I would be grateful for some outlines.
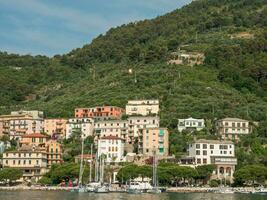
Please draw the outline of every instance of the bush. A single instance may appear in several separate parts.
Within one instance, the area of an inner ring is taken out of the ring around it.
[[[212,179],[212,181],[211,179],[209,183],[210,187],[218,187],[220,183],[220,180],[216,179]]]

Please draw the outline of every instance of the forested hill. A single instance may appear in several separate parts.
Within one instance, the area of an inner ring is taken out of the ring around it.
[[[0,53],[0,115],[15,109],[40,109],[45,111],[49,117],[68,117],[73,115],[73,111],[76,106],[115,105],[124,107],[128,99],[145,98],[159,98],[161,102],[161,109],[162,125],[175,129],[178,117],[200,117],[211,119],[228,116],[245,118],[251,120],[262,121],[266,120],[267,106],[267,29],[267,0],[199,0],[172,12],[154,19],[137,22],[110,29],[105,35],[101,35],[82,48],[73,50],[69,54],[50,58],[43,56],[21,56],[13,54]],[[186,65],[167,65],[170,55],[180,49],[191,52],[200,52],[205,54],[205,60],[202,65],[190,67]],[[134,73],[128,73],[130,68]]]

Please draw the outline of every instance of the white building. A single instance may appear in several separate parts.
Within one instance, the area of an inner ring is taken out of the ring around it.
[[[232,181],[233,179],[233,174],[235,170],[235,165],[237,165],[237,160],[235,157],[235,148],[234,143],[230,141],[208,140],[200,139],[189,145],[189,156],[185,158],[181,159],[181,164],[188,164],[194,166],[213,164],[217,167],[213,174],[213,178],[222,179],[226,179]]]
[[[92,136],[94,131],[94,120],[91,118],[70,118],[72,119],[68,119],[68,121],[66,125],[66,139],[70,138],[71,135],[75,132],[81,132],[83,137],[85,138],[89,136]]]
[[[94,127],[94,132],[97,137],[98,135],[98,138],[106,137],[107,136],[114,136],[126,139],[128,130],[128,121],[126,120],[109,120],[107,121],[99,121],[95,122]]]
[[[9,129],[10,139],[15,138],[21,139],[21,136],[25,134],[42,133],[43,133],[44,129],[44,124],[43,119],[39,118],[34,118],[29,116],[22,119],[11,119],[9,122]]]
[[[126,106],[126,115],[131,115],[129,116],[136,115],[140,115],[144,116],[153,115],[158,115],[159,113],[159,100],[129,100]]]
[[[129,125],[128,132],[128,137],[127,141],[132,142],[134,141],[134,138],[137,138],[139,134],[139,129],[152,128],[159,128],[160,124],[160,118],[157,116],[133,116],[128,118],[128,127]]]
[[[237,118],[225,118],[217,121],[216,125],[217,131],[218,134],[221,135],[222,139],[239,139],[239,136],[242,135],[246,135],[250,133],[251,131],[249,124],[249,121]]]
[[[178,131],[181,132],[184,130],[192,130],[190,131],[194,130],[199,131],[201,130],[205,127],[205,123],[204,119],[196,119],[189,117],[191,118],[183,119],[178,119]]]
[[[98,140],[98,149],[97,153],[98,157],[105,155],[106,157],[106,162],[123,162],[125,161],[124,152],[124,139],[114,136],[107,136],[99,139]]]

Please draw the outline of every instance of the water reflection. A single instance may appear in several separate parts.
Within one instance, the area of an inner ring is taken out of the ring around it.
[[[17,200],[15,199],[22,200],[267,200],[267,195],[259,195],[237,194],[222,194],[200,193],[194,193],[188,194],[174,193],[152,194],[138,194],[140,195],[117,193],[101,194],[79,193],[81,194],[76,193],[66,192],[56,192],[34,191],[22,191],[12,192],[0,191],[0,200]]]

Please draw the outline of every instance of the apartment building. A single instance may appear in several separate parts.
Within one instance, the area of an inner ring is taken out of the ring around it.
[[[61,144],[59,143],[55,140],[50,140],[46,142],[45,145],[47,153],[47,167],[49,168],[54,164],[59,164],[63,163],[62,148]]]
[[[157,116],[132,116],[128,118],[128,133],[127,142],[132,143],[134,142],[135,138],[138,138],[139,133],[139,129],[150,128],[159,128],[160,124],[160,118]]]
[[[77,132],[82,134],[82,137],[87,138],[85,137],[91,136],[93,135],[94,129],[94,120],[91,118],[70,118],[66,124],[66,139],[70,138],[73,133]]]
[[[1,115],[0,118],[0,136],[5,135],[9,136],[11,140],[12,139],[14,138],[16,139],[20,139],[22,135],[27,134],[29,134],[37,132],[43,132],[43,112],[41,111],[25,111],[21,110],[23,111],[14,111],[9,115]]]
[[[124,152],[124,139],[114,136],[106,136],[99,139],[98,140],[98,157],[105,155],[106,159],[106,162],[110,163],[111,162],[123,162],[125,161]]]
[[[234,143],[230,141],[208,140],[200,139],[189,145],[189,156],[181,159],[181,164],[195,166],[212,164],[216,166],[216,168],[213,173],[212,178],[221,180],[224,179],[228,180],[232,182],[233,180],[233,174],[235,170],[235,166],[237,165],[237,160],[235,156],[235,148]]]
[[[169,152],[169,133],[167,129],[168,128],[145,128],[139,130],[138,145],[138,151],[141,155],[142,154],[150,156],[153,156],[154,152],[158,155],[161,156],[168,156]]]
[[[223,139],[230,139],[230,140],[234,139],[238,140],[240,135],[246,135],[251,133],[251,129],[249,123],[249,121],[243,119],[235,118],[225,118],[217,121],[216,126],[217,132],[222,138]]]
[[[11,140],[12,138],[21,139],[21,135],[22,136],[26,134],[30,134],[38,132],[41,133],[43,132],[43,119],[35,119],[31,117],[26,117],[23,119],[11,119],[9,122],[9,133]]]
[[[123,114],[125,111],[125,110],[119,107],[113,106],[97,106],[99,107],[83,108],[76,108],[75,111],[75,117],[78,118],[93,118],[97,120],[103,120],[116,119],[120,119]]]
[[[159,100],[129,100],[126,106],[126,115],[133,116],[140,115],[145,116],[154,115],[158,115],[159,113]]]
[[[204,127],[205,129],[205,123],[204,119],[197,119],[190,117],[191,118],[183,119],[178,119],[178,131],[181,132],[184,130],[193,131],[199,131],[203,129]]]
[[[14,168],[22,170],[23,174],[23,180],[33,180],[38,181],[44,174],[48,172],[47,163],[47,155],[46,151],[44,147],[33,147],[29,145],[26,145],[21,147],[17,150],[3,153],[3,168],[7,167]]]
[[[44,132],[52,137],[56,139],[62,139],[66,137],[66,125],[68,120],[67,119],[59,118],[56,118],[52,119],[45,119],[44,122]]]
[[[39,146],[45,145],[45,144],[48,140],[49,137],[45,135],[38,133],[34,133],[32,134],[27,134],[22,136],[20,142],[20,146],[26,145]]]
[[[10,120],[14,120],[14,119],[18,120],[20,119],[22,120],[30,118],[31,120],[32,116],[24,114],[20,115],[1,115],[0,118],[0,137],[4,135],[9,136],[10,132]]]
[[[108,120],[106,121],[99,121],[95,122],[94,127],[94,132],[97,137],[100,138],[107,136],[114,136],[122,138],[126,140],[127,139],[128,127],[128,121],[126,120]]]

